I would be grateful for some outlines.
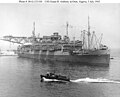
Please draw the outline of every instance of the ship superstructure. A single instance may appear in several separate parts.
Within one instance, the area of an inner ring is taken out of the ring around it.
[[[69,25],[67,21],[66,26],[66,36],[62,37],[58,32],[53,33],[53,35],[49,36],[44,36],[41,38],[37,38],[35,35],[35,24],[34,22],[33,31],[33,35],[30,42],[24,44],[18,47],[18,54],[20,57],[24,57],[38,59],[50,60],[57,61],[73,62],[82,63],[93,65],[97,65],[101,64],[101,66],[107,66],[109,65],[110,57],[110,53],[108,47],[105,45],[103,45],[101,44],[102,36],[98,39],[96,36],[94,30],[91,34],[89,22],[89,16],[88,18],[88,28],[87,32],[86,30],[81,31],[81,36],[83,37],[79,40],[75,40],[75,38],[72,42],[68,36],[68,27]]]

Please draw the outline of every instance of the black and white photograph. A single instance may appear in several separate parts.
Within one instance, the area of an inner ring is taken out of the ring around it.
[[[120,97],[120,3],[99,3],[98,4],[99,0],[95,0],[93,4],[93,0],[69,0],[44,0],[46,1],[38,0],[20,0],[19,3],[0,3],[0,97]],[[92,3],[88,3],[91,1]]]

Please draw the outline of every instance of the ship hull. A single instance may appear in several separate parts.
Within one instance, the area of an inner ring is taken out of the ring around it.
[[[19,52],[18,56],[21,57],[29,58],[41,60],[45,60],[56,61],[71,62],[75,63],[79,63],[83,64],[83,63],[87,65],[92,65],[105,66],[109,66],[110,58],[110,54],[95,55],[47,55],[33,54],[28,54],[30,53],[26,54],[20,54]]]

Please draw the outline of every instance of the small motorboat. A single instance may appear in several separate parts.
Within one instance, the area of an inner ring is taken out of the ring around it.
[[[114,59],[112,56],[110,59]]]
[[[58,75],[54,73],[48,73],[45,75],[40,75],[41,81],[41,82],[45,81],[58,82],[70,82],[70,78],[67,77],[59,74],[60,75]]]

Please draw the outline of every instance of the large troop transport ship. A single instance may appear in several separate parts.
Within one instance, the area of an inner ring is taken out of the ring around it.
[[[33,34],[30,42],[25,43],[19,46],[18,47],[18,56],[27,58],[31,58],[41,60],[41,59],[44,60],[58,61],[73,62],[83,64],[95,65],[102,66],[109,66],[110,60],[110,52],[109,48],[105,45],[101,44],[102,34],[101,37],[98,39],[96,36],[94,30],[91,34],[90,30],[89,21],[88,23],[88,28],[87,32],[86,30],[81,31],[81,39],[79,40],[75,40],[75,37],[72,41],[68,36],[68,28],[69,24],[67,22],[66,25],[66,35],[62,37],[58,32],[53,33],[53,35],[49,36],[44,36],[41,38],[36,37],[35,34],[35,24],[34,22],[33,30]]]

